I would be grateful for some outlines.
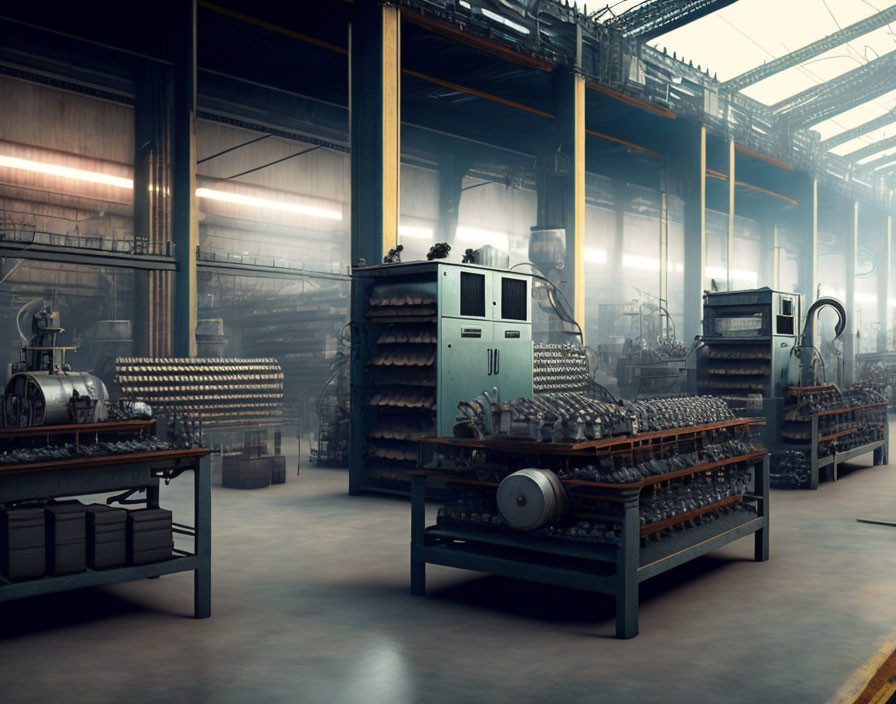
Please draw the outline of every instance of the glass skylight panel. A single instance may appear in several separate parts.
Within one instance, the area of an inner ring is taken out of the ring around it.
[[[763,63],[787,54],[872,15],[894,4],[892,0],[787,0],[739,0],[739,1],[663,35],[649,42],[651,46],[661,49],[665,46],[670,54],[675,51],[677,55],[709,69],[710,73],[717,73],[720,81],[728,80]]]
[[[834,79],[875,59],[885,55],[896,49],[893,30],[888,26],[884,26],[795,66],[745,88],[742,93],[767,105],[773,105],[811,87]]]
[[[868,146],[882,139],[885,139],[896,135],[896,117],[894,117],[894,122],[881,128],[871,131],[866,134],[834,147],[829,151],[840,156],[845,156],[857,150]]]
[[[857,106],[815,125],[811,128],[819,133],[822,140],[827,139],[878,117],[896,108],[896,88],[873,100]]]

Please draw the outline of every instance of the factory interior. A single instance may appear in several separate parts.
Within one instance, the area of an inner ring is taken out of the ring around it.
[[[896,460],[889,462],[890,412],[896,410],[896,293],[892,276],[896,181],[896,0],[517,0],[160,0],[150,3],[37,3],[0,7],[0,485],[0,702],[233,702],[388,704],[508,702],[775,702],[877,704],[896,701]]]

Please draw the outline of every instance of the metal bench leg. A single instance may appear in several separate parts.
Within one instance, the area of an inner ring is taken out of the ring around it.
[[[623,528],[623,545],[617,548],[616,637],[623,639],[634,638],[638,633],[639,584],[637,574],[640,558],[640,521],[637,495],[626,500],[624,511]]]
[[[194,614],[196,618],[208,618],[211,614],[211,459],[209,455],[201,458],[199,465],[194,472],[194,500],[195,542],[195,553],[201,566],[194,571]]]
[[[424,551],[425,535],[425,502],[426,476],[413,475],[411,482],[411,543],[410,547],[411,561],[411,592],[415,595],[425,595],[426,567],[425,559],[419,554]]]
[[[765,518],[765,525],[754,534],[754,561],[767,561],[769,557],[769,508],[768,504],[770,493],[769,479],[770,473],[770,458],[767,454],[754,468],[755,476],[755,493],[763,498],[759,505],[759,516]]]

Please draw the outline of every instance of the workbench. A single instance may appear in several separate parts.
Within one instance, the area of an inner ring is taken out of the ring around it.
[[[839,465],[863,455],[871,453],[873,466],[887,465],[889,461],[889,423],[875,424],[875,428],[881,431],[881,439],[843,450],[838,451],[835,444],[827,455],[821,455],[823,445],[860,432],[858,427],[851,427],[835,432],[823,433],[820,429],[821,419],[829,416],[844,417],[845,423],[851,423],[855,414],[866,409],[883,408],[887,406],[887,402],[879,402],[837,409],[822,410],[811,414],[807,423],[809,430],[807,442],[800,442],[796,439],[785,438],[780,449],[791,450],[803,450],[809,453],[810,477],[809,489],[818,490],[822,470],[829,468],[831,480],[837,482],[839,472]]]
[[[754,560],[767,561],[769,556],[769,455],[765,449],[745,455],[707,463],[626,484],[601,483],[575,479],[563,479],[566,488],[583,487],[605,499],[622,505],[621,544],[596,543],[535,535],[510,529],[460,525],[426,525],[425,506],[427,483],[446,485],[491,486],[496,490],[498,482],[486,482],[443,470],[418,470],[411,473],[411,593],[425,595],[426,564],[436,564],[597,592],[616,597],[616,637],[631,638],[638,634],[639,583],[742,538],[754,535]],[[642,526],[640,518],[640,497],[642,489],[671,479],[709,471],[741,462],[752,468],[752,491],[747,495],[729,498],[668,520]],[[633,451],[652,444],[685,441],[723,427],[749,429],[750,420],[738,420],[555,447],[551,444],[453,438],[427,438],[424,443],[436,445],[439,452],[462,447],[479,452],[492,450],[513,466],[513,454],[549,453],[559,465],[574,455]],[[674,533],[656,541],[642,540],[672,525],[714,511],[740,498],[755,502],[756,511],[727,513],[715,520]]]
[[[84,572],[60,576],[50,576],[22,582],[9,582],[0,575],[0,602],[43,594],[153,577],[187,571],[194,572],[194,614],[197,619],[210,617],[211,601],[211,493],[210,450],[201,447],[160,451],[56,459],[49,461],[0,466],[0,503],[32,501],[134,490],[146,490],[146,508],[159,508],[159,482],[174,480],[184,472],[192,471],[194,488],[194,515],[193,526],[174,522],[175,533],[192,537],[195,543],[192,553],[175,548],[173,559],[156,563]],[[146,430],[154,421],[124,421],[76,426],[48,426],[33,428],[3,428],[0,437],[63,436],[81,437],[86,435]]]

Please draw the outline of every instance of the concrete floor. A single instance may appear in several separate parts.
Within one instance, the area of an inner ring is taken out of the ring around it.
[[[257,491],[213,489],[213,616],[201,622],[191,619],[192,576],[183,574],[0,605],[0,702],[290,702],[313,703],[496,702],[827,702],[890,639],[895,627],[896,529],[855,523],[858,516],[896,519],[896,470],[875,467],[854,472],[816,492],[780,491],[773,492],[770,563],[752,563],[752,539],[746,539],[641,586],[640,636],[627,642],[614,639],[613,604],[605,597],[430,566],[428,597],[413,597],[408,590],[409,506],[405,501],[380,497],[349,498],[345,471],[305,469],[285,485]],[[185,510],[190,504],[190,478],[163,489],[163,505]]]

